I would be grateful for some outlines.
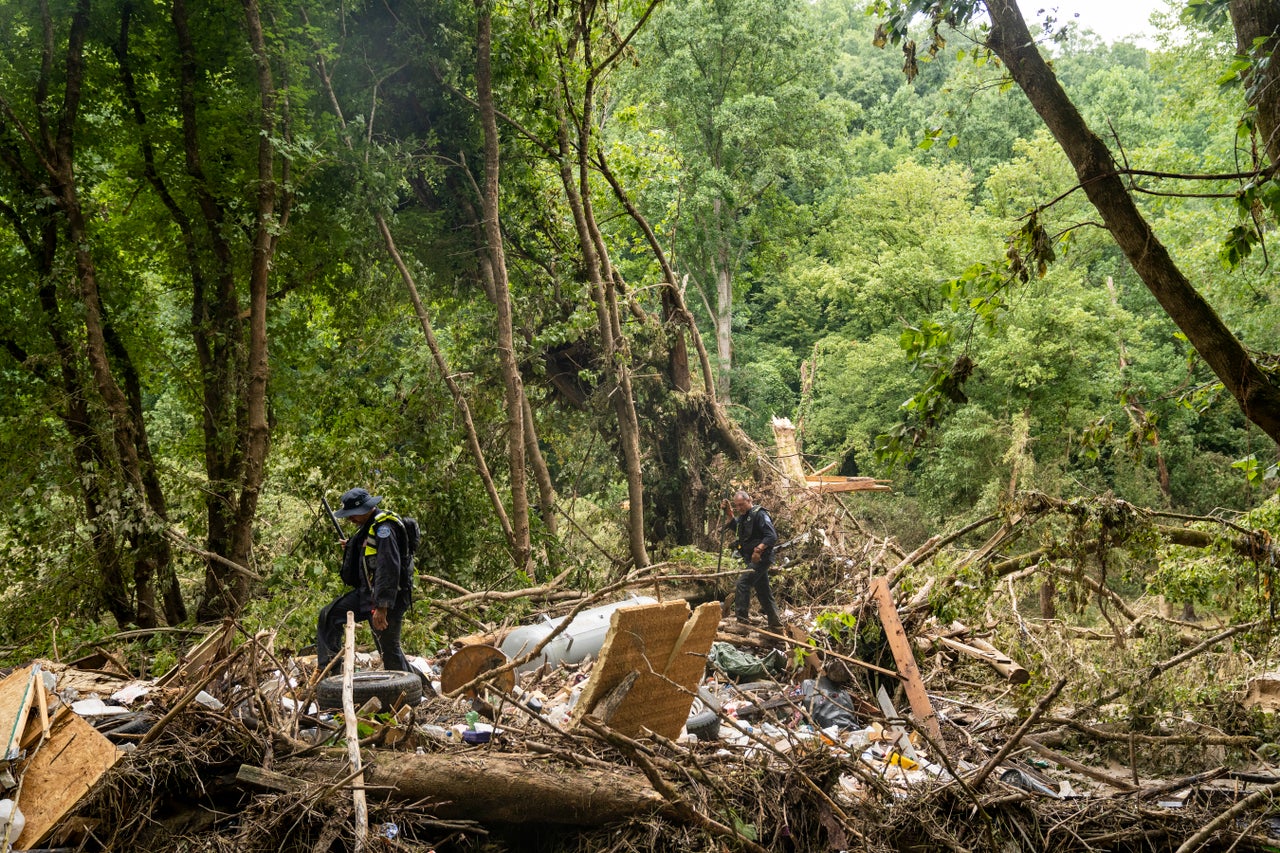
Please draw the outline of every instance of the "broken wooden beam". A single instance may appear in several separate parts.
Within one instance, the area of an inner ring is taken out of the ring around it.
[[[846,477],[827,475],[808,475],[805,479],[806,486],[813,492],[832,493],[859,491],[892,491],[890,481],[877,479],[869,477]]]
[[[1029,671],[985,641],[978,638],[970,638],[967,643],[949,636],[920,637],[920,641],[928,645],[935,643],[963,655],[980,661],[988,665],[1012,684],[1018,685],[1027,683],[1030,679]]]
[[[928,696],[914,658],[913,650],[901,622],[886,578],[882,576],[872,579],[869,592],[876,600],[882,625],[908,698],[914,720],[936,744],[943,744],[939,721]]]

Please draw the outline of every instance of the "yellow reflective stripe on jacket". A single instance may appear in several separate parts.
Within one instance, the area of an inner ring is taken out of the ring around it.
[[[364,555],[366,559],[376,556],[378,550],[376,535],[371,535],[381,523],[389,519],[402,526],[398,515],[389,511],[381,511],[375,515],[373,522],[369,526],[364,545]]]

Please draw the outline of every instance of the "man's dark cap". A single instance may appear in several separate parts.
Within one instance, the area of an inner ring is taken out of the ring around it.
[[[382,496],[372,496],[365,488],[355,487],[346,492],[341,496],[342,507],[334,513],[336,517],[343,518],[360,515],[374,510],[378,503],[382,501]]]

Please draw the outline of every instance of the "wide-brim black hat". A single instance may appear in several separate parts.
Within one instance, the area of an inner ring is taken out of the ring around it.
[[[335,511],[334,515],[339,518],[345,518],[360,515],[374,510],[379,502],[383,499],[382,496],[372,496],[366,489],[357,487],[347,491],[341,496],[342,507]]]

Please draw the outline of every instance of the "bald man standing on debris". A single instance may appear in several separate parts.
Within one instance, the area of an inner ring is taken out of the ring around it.
[[[731,501],[725,500],[722,505],[728,520],[724,529],[733,529],[737,534],[736,548],[748,568],[737,580],[735,591],[735,607],[737,623],[745,625],[751,624],[749,615],[751,590],[755,590],[770,630],[780,630],[783,626],[778,615],[769,580],[769,569],[772,563],[773,548],[778,538],[770,514],[762,507],[754,506],[752,497],[744,490],[738,490]]]

